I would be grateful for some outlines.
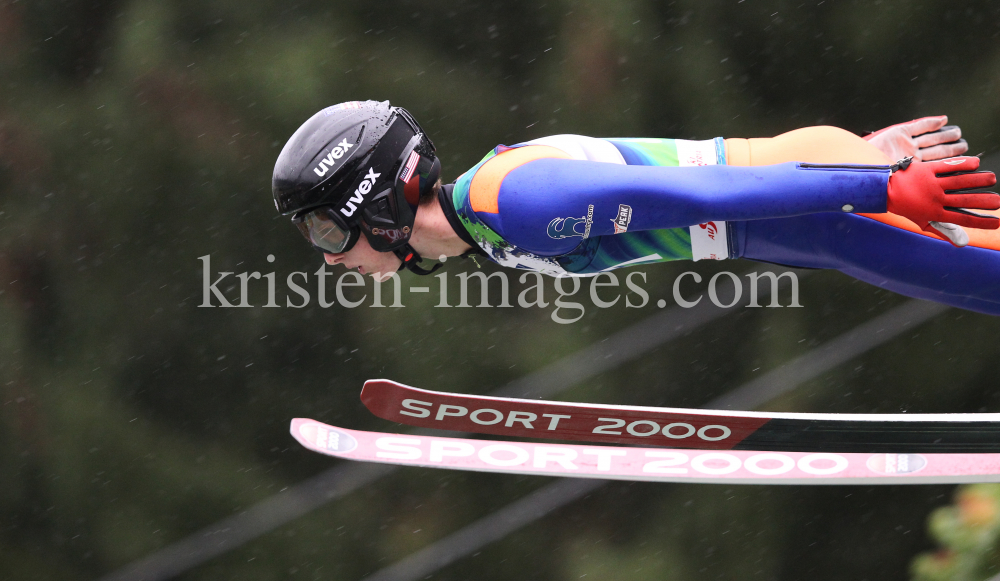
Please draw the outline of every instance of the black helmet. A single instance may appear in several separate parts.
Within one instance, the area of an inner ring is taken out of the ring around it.
[[[433,144],[406,109],[390,106],[389,102],[355,101],[331,106],[315,114],[294,133],[279,154],[273,174],[272,191],[277,210],[284,215],[292,214],[292,219],[309,241],[321,251],[334,253],[350,251],[363,232],[374,250],[395,252],[411,270],[421,270],[413,264],[421,259],[408,243],[420,197],[434,187],[440,172],[440,164]]]

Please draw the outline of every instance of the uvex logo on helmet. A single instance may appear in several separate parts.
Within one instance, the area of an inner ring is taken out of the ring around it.
[[[356,204],[360,205],[364,201],[364,196],[370,192],[376,180],[381,174],[375,173],[373,168],[369,168],[368,172],[345,206],[339,210],[345,217],[351,217],[357,208]]]
[[[336,146],[330,152],[319,164],[313,171],[320,177],[324,176],[334,165],[336,160],[344,156],[353,145],[353,144],[348,143],[347,139],[344,139]]]

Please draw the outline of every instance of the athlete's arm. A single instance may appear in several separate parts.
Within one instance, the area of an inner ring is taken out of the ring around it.
[[[757,167],[703,166],[694,167],[628,166],[564,159],[543,159],[530,162],[510,172],[501,185],[498,202],[502,214],[507,204],[529,215],[537,211],[551,216],[566,215],[566,211],[595,204],[631,205],[634,211],[632,225],[638,230],[686,226],[713,220],[744,220],[830,211],[885,212],[886,208],[886,190],[890,173],[889,166],[836,166],[790,163]],[[594,233],[602,234],[614,231],[602,223]]]
[[[715,220],[750,220],[826,212],[884,213],[890,201],[890,183],[895,183],[895,210],[923,227],[932,219],[977,228],[997,228],[997,220],[949,210],[953,207],[995,209],[1000,207],[1000,196],[993,194],[946,194],[946,190],[989,187],[996,178],[989,172],[939,178],[940,167],[925,168],[918,162],[890,179],[890,166],[827,166],[798,163],[743,167],[727,166],[682,167],[628,166],[577,160],[547,158],[534,160],[513,169],[503,178],[497,198],[497,213],[486,221],[505,238],[523,249],[543,255],[558,255],[572,250],[581,240],[577,237],[553,237],[548,226],[556,219],[591,220],[586,229],[590,236],[613,235],[620,205],[631,206],[630,231],[683,227]],[[970,171],[979,159],[969,159],[953,169]]]

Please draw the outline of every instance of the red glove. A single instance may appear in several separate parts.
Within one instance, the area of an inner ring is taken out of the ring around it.
[[[940,161],[900,163],[901,168],[890,176],[888,188],[888,211],[911,220],[925,231],[939,234],[929,222],[943,222],[971,228],[984,229],[1000,229],[1000,220],[996,217],[971,213],[964,208],[992,210],[1000,209],[1000,195],[991,192],[979,193],[966,193],[973,190],[991,187],[997,183],[995,174],[991,172],[975,172],[981,161],[976,157],[958,157]]]

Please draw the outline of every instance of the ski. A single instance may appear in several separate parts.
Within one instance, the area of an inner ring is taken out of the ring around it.
[[[1000,454],[824,453],[737,451],[669,450],[655,448],[536,443],[465,439],[349,430],[328,425],[309,419],[293,419],[290,427],[291,435],[308,449],[326,455],[359,461],[432,468],[528,475],[646,481],[733,484],[805,484],[809,485],[942,484],[977,482],[1000,482]]]
[[[607,405],[453,394],[420,389],[387,380],[368,380],[360,397],[368,409],[380,418],[412,426],[513,437],[520,437],[711,450],[752,450],[756,451],[868,453],[973,453],[1000,452],[1000,414],[812,414],[730,411]]]

